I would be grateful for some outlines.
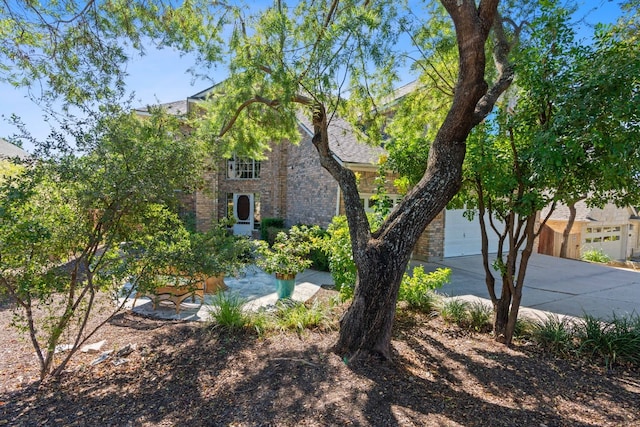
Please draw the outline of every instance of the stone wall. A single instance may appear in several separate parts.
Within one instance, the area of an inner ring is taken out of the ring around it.
[[[444,253],[444,239],[445,211],[441,211],[427,227],[418,240],[414,248],[413,257],[415,259],[426,261],[437,261],[442,260]]]
[[[290,145],[287,167],[287,214],[285,225],[290,226],[297,224],[314,224],[326,228],[336,214],[337,207],[338,185],[332,176],[321,166],[317,152],[311,141],[311,136],[304,132],[299,145]]]

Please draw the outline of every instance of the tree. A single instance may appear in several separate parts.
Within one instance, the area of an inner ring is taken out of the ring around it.
[[[53,99],[61,99],[68,105],[93,105],[94,101],[113,102],[125,94],[124,80],[128,59],[137,54],[144,54],[146,47],[153,43],[160,47],[173,47],[186,52],[197,46],[207,60],[214,59],[219,51],[217,35],[218,30],[216,14],[211,16],[213,21],[197,27],[192,26],[201,10],[209,6],[208,2],[186,1],[181,4],[161,1],[113,1],[91,0],[84,2],[65,0],[50,2],[4,1],[0,5],[0,79],[12,85],[29,87],[32,98],[46,104]]]
[[[177,203],[175,189],[192,190],[198,182],[204,151],[201,144],[182,136],[182,124],[174,118],[158,112],[148,119],[139,119],[132,114],[101,117],[90,133],[73,127],[76,144],[85,151],[81,156],[64,151],[53,150],[56,156],[41,159],[13,177],[0,182],[0,291],[10,296],[17,304],[14,324],[28,333],[39,361],[41,380],[50,374],[59,375],[75,352],[114,314],[121,310],[125,301],[107,307],[96,327],[87,326],[98,310],[96,298],[100,292],[109,292],[116,298],[125,280],[145,280],[159,261],[152,254],[167,252],[188,242],[189,235],[171,206]],[[56,348],[63,338],[71,341],[71,348],[55,366]],[[66,146],[65,135],[59,134],[52,144]]]
[[[567,242],[576,214],[574,205],[578,201],[584,199],[588,205],[601,207],[608,203],[614,203],[619,206],[636,206],[640,200],[640,188],[638,179],[640,167],[636,141],[640,138],[637,103],[639,95],[637,76],[640,71],[640,50],[632,38],[621,38],[616,34],[626,34],[615,27],[597,31],[593,45],[573,49],[566,60],[573,65],[566,74],[561,97],[553,107],[554,120],[546,135],[556,148],[555,163],[565,171],[566,180],[572,177],[572,181],[557,189],[562,194],[557,197],[569,206],[571,214],[563,235],[563,241],[560,256],[566,257]]]
[[[305,114],[313,124],[313,141],[322,165],[339,183],[345,203],[357,276],[353,302],[342,319],[339,339],[334,349],[347,357],[369,354],[390,358],[390,341],[398,289],[414,245],[426,227],[459,189],[467,135],[490,111],[497,98],[511,82],[512,73],[506,62],[506,54],[510,46],[502,40],[495,44],[495,57],[500,66],[490,89],[485,79],[485,44],[493,27],[500,29],[503,21],[496,19],[498,1],[442,1],[443,5],[453,21],[459,55],[458,76],[449,108],[434,138],[423,176],[381,226],[373,232],[359,198],[355,174],[335,160],[329,146],[328,126],[334,114],[345,111],[343,82],[350,81],[350,95],[371,93],[376,84],[386,88],[392,76],[389,58],[396,41],[396,10],[392,1],[334,1],[307,2],[290,9],[284,1],[275,1],[273,6],[253,17],[245,18],[238,12],[237,21],[230,39],[230,78],[214,90],[196,132],[202,137],[218,141],[222,151],[228,153],[241,147],[248,154],[259,155],[269,140],[298,140],[296,114]],[[377,81],[367,79],[372,63],[385,71]]]
[[[637,54],[624,47],[600,42],[595,49],[574,45],[572,31],[567,25],[568,13],[550,3],[543,8],[540,17],[531,23],[533,34],[518,50],[515,83],[490,120],[476,129],[470,140],[465,176],[468,186],[462,195],[468,207],[477,207],[482,233],[482,253],[487,288],[494,307],[494,333],[498,341],[510,344],[515,328],[528,264],[537,235],[558,202],[565,202],[570,206],[581,198],[587,198],[591,204],[603,204],[611,200],[621,204],[635,203],[638,197],[637,180],[639,168],[637,143],[638,132],[637,109],[632,102],[637,96]],[[488,249],[488,234],[494,232],[498,237],[498,248],[495,260],[490,264]],[[547,216],[538,220],[538,213],[545,205],[550,205]],[[496,289],[496,280],[492,271],[497,271],[502,283],[499,294]]]

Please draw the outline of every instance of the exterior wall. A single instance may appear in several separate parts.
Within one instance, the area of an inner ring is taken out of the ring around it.
[[[636,220],[631,220],[628,229],[628,240],[627,251],[628,257],[633,258],[638,258],[640,255],[640,221]]]
[[[286,217],[286,199],[287,187],[286,180],[287,174],[286,161],[288,144],[272,144],[272,150],[266,160],[261,161],[260,178],[254,179],[231,179],[227,177],[227,160],[218,161],[215,170],[204,172],[205,189],[197,192],[194,197],[194,205],[197,230],[202,231],[207,230],[213,220],[219,220],[227,216],[227,193],[251,193],[259,195],[260,211],[256,221],[265,217]]]
[[[206,231],[210,228],[212,221],[218,219],[215,214],[218,202],[215,196],[215,190],[218,181],[216,171],[209,170],[209,171],[204,172],[204,181],[205,185],[203,190],[198,191],[192,196],[192,201],[195,212],[196,231]]]
[[[340,214],[344,214],[344,201],[341,196],[338,201],[338,185],[331,175],[320,166],[317,153],[309,135],[305,134],[298,147],[287,143],[273,144],[267,158],[261,162],[260,179],[231,179],[227,177],[226,160],[219,162],[216,169],[205,173],[206,190],[197,192],[194,197],[197,230],[202,231],[207,230],[213,220],[219,220],[227,215],[227,193],[253,193],[259,195],[260,209],[260,218],[275,217],[284,218],[286,227],[300,223],[319,225],[326,228],[338,210]],[[426,229],[414,248],[413,257],[422,260],[441,260],[444,254],[444,213],[440,213]],[[354,169],[359,176],[359,191],[364,194],[375,194],[377,170],[374,166]],[[390,174],[387,178],[386,191],[391,195],[398,193],[393,185],[394,175]]]
[[[415,259],[425,261],[439,261],[443,259],[444,253],[444,240],[445,212],[443,209],[427,227],[416,243],[412,257]]]
[[[444,225],[445,217],[444,211],[439,214],[434,219],[427,227],[416,243],[412,256],[413,259],[425,261],[435,261],[442,260],[444,253]],[[376,186],[375,180],[378,172],[374,169],[362,169],[355,172],[359,175],[359,189],[361,194],[375,194]],[[388,174],[385,189],[389,195],[397,194],[397,189],[393,186],[393,182],[396,177],[394,174]],[[344,215],[344,201],[342,197],[340,199],[340,213]]]
[[[220,162],[217,171],[217,181],[218,185],[216,193],[217,205],[217,218],[225,218],[227,207],[226,194],[231,193],[253,193],[259,195],[260,209],[260,218],[271,217],[278,217],[283,218],[287,216],[286,205],[287,188],[286,183],[287,174],[286,161],[288,146],[287,142],[280,144],[272,144],[267,159],[261,161],[260,172],[260,178],[254,179],[232,179],[227,177],[226,160]]]
[[[326,228],[336,214],[338,191],[338,184],[330,174],[321,166],[317,152],[311,141],[311,137],[303,131],[303,137],[298,146],[290,145],[287,166],[287,213],[285,225],[290,226],[297,224],[314,224]]]
[[[358,186],[360,194],[375,194],[376,188],[375,180],[377,176],[377,170],[374,166],[370,168],[355,168],[351,169],[358,175]],[[385,188],[388,195],[394,195],[398,193],[398,190],[392,185],[397,176],[393,174],[387,174],[387,181],[385,184]],[[341,194],[339,204],[339,211],[342,216],[345,212],[344,200]]]
[[[581,258],[583,251],[593,249],[602,249],[613,259],[624,259],[638,255],[638,230],[637,221],[630,220],[630,210],[617,208],[613,205],[607,205],[604,209],[594,208],[589,212],[589,221],[576,221],[573,226],[569,238],[568,257],[577,259]],[[560,249],[562,242],[562,233],[567,222],[563,219],[548,220],[545,230],[541,233],[540,243],[537,248],[539,252],[554,256],[559,256]],[[618,240],[608,242],[604,240],[613,236]],[[601,239],[597,242],[590,240],[595,238]]]

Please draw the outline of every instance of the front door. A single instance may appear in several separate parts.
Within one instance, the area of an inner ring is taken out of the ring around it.
[[[234,234],[241,235],[251,235],[254,225],[254,194],[249,194],[235,193],[233,196],[233,213],[235,221],[233,228]]]

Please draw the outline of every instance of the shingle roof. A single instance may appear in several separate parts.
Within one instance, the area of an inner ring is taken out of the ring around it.
[[[377,163],[380,156],[387,153],[383,148],[372,146],[359,142],[351,125],[344,119],[334,116],[329,125],[330,148],[339,160],[346,163],[365,164],[369,165]],[[200,100],[204,99],[219,85],[214,85],[206,89],[191,96],[184,100],[161,104],[159,106],[165,108],[168,112],[179,116],[187,113],[188,103],[189,100]],[[298,119],[308,133],[312,134],[312,124],[308,119],[299,114]],[[150,107],[145,107],[134,110],[142,114],[148,114]],[[402,91],[410,87],[413,88],[412,83],[398,90]]]
[[[334,116],[331,120],[328,131],[329,133],[329,144],[330,148],[337,158],[343,162],[348,163],[371,164],[376,164],[380,156],[387,153],[383,148],[372,146],[362,143],[357,140],[356,135],[350,123],[341,118]],[[313,134],[311,121],[301,115],[297,115],[302,126],[306,129],[309,134]]]
[[[25,159],[29,157],[29,153],[17,146],[1,138],[0,139],[0,158],[13,158],[17,157],[21,159]]]
[[[575,206],[576,210],[576,215],[575,222],[588,222],[601,220],[603,210],[595,207],[589,207],[584,200],[578,201]],[[568,206],[564,204],[557,204],[555,209],[550,218],[552,220],[563,220],[565,221],[569,219],[570,213]],[[629,208],[615,208],[619,214],[628,217],[632,217],[632,212],[623,212]],[[549,205],[541,210],[541,218],[545,218],[549,210]],[[612,204],[606,206],[613,208]]]
[[[187,100],[182,100],[166,103],[160,104],[153,107],[160,107],[166,110],[166,112],[173,115],[180,116],[187,114]],[[136,112],[144,114],[148,114],[151,106],[141,107],[135,109]]]

